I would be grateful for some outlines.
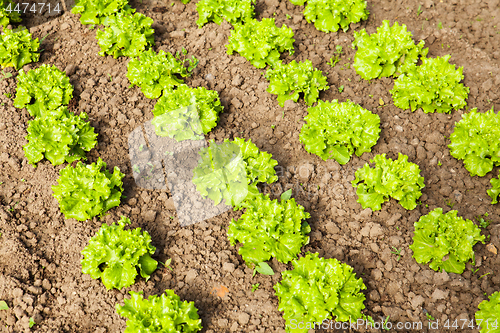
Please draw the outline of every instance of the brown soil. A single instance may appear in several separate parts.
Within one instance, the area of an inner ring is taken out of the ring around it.
[[[493,222],[485,231],[495,248],[500,249],[500,206],[492,206],[486,192],[495,171],[482,178],[470,177],[462,163],[450,157],[445,136],[449,136],[463,111],[447,115],[405,111],[392,106],[390,92],[392,79],[362,81],[351,66],[354,52],[350,47],[354,31],[324,34],[302,19],[301,9],[284,0],[266,0],[257,2],[258,17],[275,17],[278,25],[285,23],[295,31],[296,54],[288,59],[309,60],[327,74],[331,89],[320,95],[323,100],[349,99],[378,114],[382,121],[381,137],[373,151],[342,166],[306,153],[298,138],[307,109],[303,102],[286,104],[283,117],[275,96],[266,92],[267,84],[260,70],[238,55],[227,56],[225,46],[231,28],[226,22],[219,26],[212,23],[199,30],[195,22],[198,16],[193,3],[131,3],[140,11],[155,19],[156,49],[174,52],[184,47],[201,60],[193,76],[185,81],[191,86],[205,86],[219,92],[225,108],[218,126],[207,138],[220,140],[240,136],[252,139],[260,149],[271,152],[281,168],[279,183],[265,189],[276,195],[293,186],[296,199],[311,213],[311,243],[304,248],[328,258],[334,257],[352,265],[367,285],[366,313],[378,321],[389,314],[391,322],[422,321],[427,332],[426,312],[440,320],[440,332],[446,319],[472,319],[479,303],[500,287],[500,257],[486,250],[486,245],[476,245],[478,273],[472,274],[470,264],[462,275],[435,272],[415,262],[408,247],[412,242],[413,222],[437,206],[449,210],[446,202],[452,202],[462,217],[471,219],[487,212]],[[82,26],[75,15],[66,13],[39,26],[24,20],[37,38],[48,35],[40,62],[25,67],[36,68],[43,62],[67,71],[75,88],[73,110],[87,112],[98,135],[99,145],[87,155],[90,163],[102,157],[110,169],[117,165],[125,174],[125,201],[102,220],[83,221],[65,220],[51,191],[63,166],[54,167],[46,160],[34,168],[28,164],[22,150],[29,114],[24,110],[16,110],[5,94],[15,94],[16,76],[0,81],[0,232],[0,300],[5,300],[11,309],[0,312],[1,332],[27,332],[30,316],[37,323],[30,331],[43,332],[123,332],[126,321],[115,313],[115,303],[121,303],[129,290],[144,290],[145,295],[160,293],[172,287],[182,299],[194,301],[203,321],[204,332],[284,332],[284,324],[272,286],[281,278],[279,273],[272,276],[253,276],[225,235],[231,218],[237,218],[241,212],[228,212],[192,226],[180,227],[169,190],[143,190],[135,184],[127,151],[127,136],[138,126],[151,118],[155,101],[146,99],[137,87],[130,89],[126,74],[127,58],[100,57],[94,30]],[[500,111],[500,52],[496,46],[500,45],[499,0],[454,0],[444,1],[423,0],[421,14],[417,15],[417,1],[369,1],[370,20],[353,26],[374,32],[384,19],[405,23],[418,39],[424,39],[430,48],[429,57],[452,53],[451,61],[464,68],[465,84],[470,87],[469,105],[485,112],[493,106]],[[141,278],[130,289],[107,291],[101,282],[81,273],[81,251],[103,222],[117,221],[121,215],[129,216],[134,224],[150,232],[157,250],[156,257],[160,262],[172,257],[173,271],[159,268],[147,283]],[[376,154],[386,153],[393,158],[403,152],[421,168],[426,184],[421,205],[412,211],[406,211],[394,201],[384,204],[381,211],[361,210],[349,181],[354,179],[354,171]],[[333,69],[326,65],[337,45],[342,45],[345,52],[340,63]],[[218,297],[213,290],[223,285],[230,291],[224,298]],[[270,265],[278,272],[290,267],[273,261]],[[391,251],[393,246],[402,250],[400,261]],[[253,283],[261,283],[256,293],[251,291]],[[342,93],[337,92],[340,85],[346,87]]]

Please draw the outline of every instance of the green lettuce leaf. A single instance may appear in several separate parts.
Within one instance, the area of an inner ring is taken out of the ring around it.
[[[185,77],[190,76],[182,61],[177,60],[171,53],[161,50],[157,53],[150,49],[141,53],[138,58],[131,59],[127,66],[127,77],[133,86],[135,85],[139,86],[146,97],[152,99],[160,97],[163,90],[170,90],[174,87],[183,84],[183,80],[178,78],[175,74]]]
[[[58,200],[61,211],[67,219],[72,218],[82,221],[92,218],[97,215],[101,216],[110,209],[119,205],[123,190],[123,184],[122,180],[125,175],[115,166],[112,175],[106,168],[106,163],[99,157],[98,161],[89,165],[84,165],[81,161],[73,168],[70,164],[60,171],[60,176],[58,179],[58,185],[52,186],[53,193],[54,197]]]
[[[207,22],[212,21],[219,25],[220,25],[224,18],[231,24],[240,23],[244,23],[244,22],[252,19],[254,15],[254,6],[255,0],[200,0],[197,4],[197,10],[199,14],[199,18],[196,22],[199,28],[203,27]]]
[[[10,23],[11,22],[21,22],[22,20],[19,12],[15,11],[12,10],[15,9],[16,4],[11,0],[0,0],[0,25],[5,29]]]
[[[265,77],[269,82],[268,93],[279,95],[277,98],[280,106],[283,107],[286,100],[292,100],[296,103],[302,92],[306,104],[310,106],[318,100],[319,96],[319,91],[329,89],[327,79],[320,70],[314,68],[311,61],[307,60],[298,63],[295,60],[285,65],[279,62],[272,68],[267,71]]]
[[[459,82],[463,79],[463,67],[456,69],[455,66],[449,63],[450,55],[444,55],[446,56],[429,59],[423,57],[421,66],[410,65],[407,73],[402,74],[395,80],[394,87],[391,91],[395,106],[413,111],[421,107],[425,113],[450,113],[453,109],[457,110],[465,107],[469,89]]]
[[[137,269],[139,269],[141,276],[148,280],[150,276],[157,267],[157,261],[151,258],[156,249],[151,243],[151,237],[147,231],[141,231],[141,228],[136,228],[132,230],[124,230],[125,225],[130,223],[130,219],[122,216],[117,225],[114,221],[110,226],[104,223],[96,234],[90,239],[89,244],[81,251],[84,257],[81,261],[82,269],[83,274],[89,274],[94,279],[101,279],[104,285],[108,290],[113,288],[120,289],[131,286],[135,281],[137,274]]]
[[[481,327],[480,333],[500,333],[500,292],[497,291],[489,296],[489,301],[483,300],[478,306],[479,310],[475,314],[476,324]]]
[[[495,179],[496,178],[492,178],[490,181],[492,188],[487,190],[488,195],[492,198],[492,204],[494,204],[498,203],[498,198],[500,194],[500,175],[499,173],[499,177]]]
[[[26,107],[31,116],[37,117],[46,115],[50,110],[54,110],[63,105],[68,105],[73,96],[73,86],[70,84],[69,79],[64,72],[60,70],[55,66],[51,66],[44,64],[38,68],[27,71],[26,73],[21,69],[17,77],[17,83],[16,96],[14,100],[14,106],[18,108],[22,108]]]
[[[2,68],[13,67],[18,70],[28,63],[39,61],[40,54],[38,52],[40,44],[38,38],[32,39],[28,29],[21,27],[19,29],[13,30],[5,28],[0,35],[0,65]]]
[[[299,329],[298,323],[317,323],[327,319],[334,319],[339,322],[354,321],[363,317],[361,312],[365,307],[364,303],[365,297],[361,290],[367,289],[361,278],[357,278],[351,266],[340,262],[336,258],[329,259],[319,258],[318,253],[307,253],[305,257],[292,261],[294,269],[282,272],[282,280],[274,286],[279,302],[279,310],[284,312],[283,316],[286,321],[286,331],[296,333],[308,333],[308,328]]]
[[[131,299],[124,299],[124,306],[116,305],[116,310],[120,316],[127,318],[127,326],[124,333],[152,332],[187,333],[194,333],[202,330],[202,325],[193,302],[181,301],[179,295],[178,297],[173,290],[167,290],[161,296],[151,295],[146,299],[142,297],[143,292],[138,292],[130,291]]]
[[[348,30],[351,23],[357,23],[368,18],[369,12],[366,8],[367,4],[365,0],[308,0],[304,10],[304,15],[308,23],[314,22],[316,29],[326,33],[339,30],[340,27],[345,32]],[[293,0],[292,3],[296,5],[302,5],[306,2],[303,0],[299,1]]]
[[[274,257],[280,262],[285,263],[297,258],[303,245],[306,245],[309,241],[307,234],[311,231],[310,227],[304,220],[310,217],[310,213],[304,212],[304,207],[297,205],[294,198],[280,202],[276,200],[271,200],[268,195],[258,194],[250,200],[244,201],[240,208],[246,208],[245,213],[237,220],[232,219],[231,223],[228,230],[228,239],[233,246],[238,242],[244,244],[240,247],[238,252],[248,265],[256,265],[261,262],[267,261]]]
[[[105,23],[106,27],[105,30],[97,30],[96,37],[101,50],[98,55],[104,56],[107,54],[112,55],[115,59],[121,56],[136,57],[146,50],[150,46],[154,45],[154,31],[151,26],[154,20],[140,13],[131,14],[126,12],[118,12],[117,14],[107,18]]]
[[[426,57],[428,49],[424,49],[424,41],[422,40],[416,46],[412,38],[412,33],[408,32],[405,24],[401,25],[397,22],[391,27],[388,20],[384,20],[382,26],[377,28],[377,33],[368,35],[364,28],[358,32],[354,32],[355,39],[353,43],[353,48],[358,47],[354,59],[354,67],[359,75],[366,80],[370,80],[375,78],[388,77],[401,73],[405,73],[410,65],[416,63],[419,57]]]
[[[165,90],[162,96],[155,105],[153,112],[156,117],[152,120],[157,136],[167,136],[180,141],[188,139],[193,140],[204,139],[203,135],[211,131],[217,124],[219,118],[218,114],[223,110],[217,92],[203,87],[192,88],[181,83],[176,90]]]
[[[279,29],[275,24],[274,18],[263,18],[261,22],[254,19],[248,20],[243,24],[235,23],[229,39],[229,43],[227,46],[227,53],[230,55],[237,52],[251,62],[251,64],[257,68],[263,68],[268,65],[273,66],[280,62],[280,54],[285,51],[289,51],[289,55],[293,55],[294,51],[293,44],[295,40],[293,30],[284,25]]]
[[[463,160],[465,168],[469,171],[471,176],[484,176],[496,166],[500,165],[500,115],[494,113],[493,108],[485,113],[479,113],[475,107],[468,113],[463,114],[461,120],[455,124],[454,132],[450,136],[451,143],[447,146],[450,148],[450,155],[459,160]]]
[[[106,22],[107,18],[119,12],[123,12],[128,15],[129,15],[135,12],[128,4],[128,0],[78,0],[71,11],[74,14],[81,14],[80,20],[81,24],[87,25],[89,24],[98,25]]]
[[[429,263],[430,268],[436,271],[444,269],[446,272],[460,274],[464,271],[466,262],[472,260],[474,265],[475,259],[473,247],[479,241],[484,244],[485,236],[480,234],[481,230],[470,220],[465,220],[461,217],[457,216],[458,211],[454,210],[444,214],[442,208],[437,208],[422,217],[418,221],[414,223],[415,229],[413,243],[410,247],[417,262],[423,264]]]
[[[339,103],[337,99],[330,102],[326,102],[319,100],[317,106],[308,108],[308,114],[304,119],[307,123],[302,126],[301,132],[299,137],[308,152],[315,154],[325,160],[334,158],[339,164],[346,164],[350,159],[353,153],[360,157],[364,152],[370,152],[372,147],[376,144],[379,138],[380,128],[380,117],[377,115],[348,100],[343,103]]]
[[[198,192],[205,198],[211,198],[216,206],[225,198],[226,204],[238,207],[243,201],[253,197],[259,193],[256,183],[272,183],[276,181],[277,177],[274,168],[277,164],[276,160],[272,159],[272,155],[266,152],[261,152],[250,140],[246,141],[241,138],[235,138],[233,142],[227,139],[222,143],[218,144],[212,143],[209,147],[203,148],[199,151],[200,158],[197,165],[193,171],[193,182],[196,186]]]
[[[97,135],[89,123],[85,121],[89,118],[85,112],[81,112],[78,116],[73,113],[68,111],[66,107],[60,107],[52,113],[42,117],[38,117],[30,121],[27,129],[28,135],[26,139],[30,142],[22,148],[30,164],[36,167],[36,164],[45,157],[54,165],[59,165],[65,162],[71,163],[77,160],[86,159],[85,155],[85,151],[89,151],[97,145]]]
[[[421,190],[424,186],[424,178],[420,176],[420,171],[419,166],[408,161],[408,156],[398,153],[398,160],[394,160],[386,158],[386,154],[376,155],[369,163],[375,163],[374,169],[367,163],[355,173],[356,178],[351,182],[353,187],[357,188],[358,202],[362,205],[363,209],[370,208],[373,210],[380,210],[383,203],[391,197],[399,201],[402,207],[408,210],[413,210],[417,205],[417,200],[422,195]]]

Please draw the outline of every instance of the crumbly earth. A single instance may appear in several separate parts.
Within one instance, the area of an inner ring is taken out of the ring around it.
[[[154,19],[156,50],[179,51],[184,47],[201,61],[186,84],[218,90],[224,107],[219,125],[206,138],[219,140],[238,136],[252,139],[260,149],[270,152],[279,163],[279,182],[262,189],[276,197],[284,190],[293,188],[295,197],[311,214],[311,241],[302,251],[318,252],[326,258],[336,258],[353,266],[366,285],[366,313],[379,322],[388,316],[390,322],[423,322],[423,331],[429,331],[427,313],[439,321],[439,331],[445,331],[444,322],[473,318],[479,303],[500,287],[500,256],[486,248],[487,243],[500,249],[500,208],[492,205],[486,192],[491,178],[497,175],[498,168],[483,178],[471,177],[460,162],[449,156],[447,139],[464,110],[445,115],[398,109],[393,105],[389,91],[394,83],[392,79],[362,81],[352,67],[354,51],[351,47],[354,29],[366,28],[370,34],[386,19],[406,24],[416,39],[425,39],[431,57],[452,54],[451,62],[464,67],[465,83],[470,89],[468,105],[484,112],[494,107],[500,111],[500,12],[498,0],[423,0],[420,7],[417,1],[368,0],[370,15],[368,21],[352,26],[350,31],[326,34],[318,31],[302,17],[302,8],[284,0],[256,1],[257,18],[276,16],[277,25],[286,24],[294,30],[296,54],[285,59],[311,60],[316,67],[328,73],[329,90],[320,94],[323,100],[349,99],[378,114],[382,122],[381,138],[372,153],[353,158],[345,167],[307,153],[299,141],[299,134],[307,108],[302,101],[279,107],[275,96],[266,92],[267,83],[260,70],[238,55],[227,56],[225,47],[231,26],[211,23],[199,30],[195,22],[198,17],[195,3],[184,5],[176,0],[168,3],[132,2],[132,6]],[[226,237],[227,224],[242,213],[230,211],[187,227],[180,227],[170,190],[146,190],[135,183],[128,153],[128,134],[152,117],[155,100],[146,99],[137,87],[130,88],[126,73],[127,58],[100,57],[94,29],[81,25],[76,15],[67,12],[51,20],[37,20],[33,16],[23,19],[36,38],[47,35],[39,63],[27,65],[26,70],[50,63],[67,72],[75,89],[71,107],[75,112],[86,111],[98,135],[98,147],[88,154],[88,162],[94,162],[101,156],[110,170],[117,165],[126,175],[124,182],[126,199],[101,220],[81,222],[63,217],[51,190],[63,166],[55,167],[45,160],[35,168],[28,164],[23,152],[29,113],[12,107],[17,75],[0,80],[0,299],[7,302],[9,309],[0,312],[1,332],[123,332],[126,321],[115,312],[115,304],[122,304],[129,290],[144,291],[146,296],[172,288],[182,299],[194,302],[203,321],[203,332],[284,332],[285,323],[272,287],[280,278],[280,272],[292,266],[271,261],[275,276],[253,275]],[[134,226],[149,231],[157,250],[155,258],[163,262],[171,257],[173,271],[161,266],[147,282],[140,278],[130,289],[107,291],[101,282],[81,273],[81,251],[103,223],[117,221],[122,214],[131,218]],[[470,220],[488,211],[492,224],[483,231],[491,240],[475,246],[478,272],[472,273],[470,263],[462,275],[439,273],[415,262],[409,249],[416,219],[438,206],[450,211],[451,207]],[[356,170],[376,154],[385,153],[394,159],[400,151],[421,167],[425,182],[421,205],[408,212],[392,199],[377,212],[362,209],[350,184]],[[326,65],[338,45],[342,45],[344,52],[335,69]],[[251,292],[254,283],[260,283],[258,290]],[[390,252],[400,248],[401,257]],[[478,331],[466,326],[462,332]],[[36,323],[30,330],[30,317]]]

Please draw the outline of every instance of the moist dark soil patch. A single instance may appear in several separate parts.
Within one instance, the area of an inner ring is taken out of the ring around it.
[[[500,111],[499,0],[479,1],[421,1],[422,14],[416,15],[420,3],[412,1],[369,1],[370,18],[347,31],[327,34],[318,31],[301,17],[303,7],[293,6],[289,1],[268,0],[257,2],[258,18],[275,16],[278,27],[285,23],[294,30],[296,54],[285,59],[309,60],[326,73],[331,88],[320,95],[323,100],[349,99],[381,116],[382,130],[380,140],[371,153],[356,157],[343,166],[307,153],[299,141],[299,134],[307,108],[302,101],[279,107],[275,96],[266,92],[267,83],[260,71],[239,55],[227,56],[225,47],[231,26],[211,23],[198,30],[196,4],[132,2],[132,6],[155,20],[156,49],[175,53],[184,47],[201,61],[186,84],[218,90],[225,108],[219,124],[206,139],[249,138],[262,150],[270,152],[279,163],[279,182],[261,189],[276,197],[285,190],[293,187],[295,197],[311,214],[311,242],[304,249],[328,258],[336,258],[352,265],[367,286],[366,312],[377,321],[390,315],[390,322],[423,322],[423,331],[428,331],[426,312],[443,324],[447,320],[473,319],[479,303],[500,287],[500,257],[479,244],[475,246],[478,271],[473,275],[470,264],[462,275],[435,272],[415,262],[408,247],[412,243],[413,223],[434,208],[457,209],[460,215],[469,219],[488,212],[492,223],[484,232],[492,237],[489,242],[500,250],[500,205],[492,206],[486,193],[490,179],[498,174],[498,168],[483,178],[471,177],[460,162],[449,156],[447,139],[464,110],[449,115],[416,113],[394,107],[389,91],[394,83],[392,79],[363,81],[351,67],[355,52],[351,47],[354,29],[366,28],[370,34],[386,19],[406,24],[417,39],[425,39],[431,57],[452,53],[451,62],[464,67],[465,83],[470,89],[468,105],[484,112],[494,107]],[[156,101],[145,98],[137,87],[131,88],[126,75],[127,58],[100,57],[94,30],[80,24],[76,15],[65,13],[51,21],[23,20],[36,38],[48,35],[40,62],[26,66],[25,70],[49,63],[69,72],[75,91],[70,107],[77,112],[86,111],[98,135],[98,146],[87,155],[90,163],[102,157],[110,170],[117,165],[126,175],[124,182],[126,200],[101,220],[82,222],[64,218],[51,191],[63,166],[55,167],[45,160],[35,168],[28,164],[22,149],[29,116],[26,110],[16,110],[7,94],[15,95],[16,76],[0,81],[0,279],[0,300],[5,300],[11,309],[0,312],[1,332],[123,332],[126,321],[115,312],[115,303],[122,303],[129,290],[144,291],[146,296],[172,288],[183,299],[194,302],[203,321],[203,332],[284,332],[285,325],[272,286],[281,279],[279,272],[291,267],[272,261],[271,265],[277,273],[273,276],[253,275],[225,237],[230,218],[238,218],[242,212],[227,212],[212,219],[183,228],[179,224],[169,190],[145,190],[135,184],[129,159],[127,137],[133,130],[153,117],[151,112]],[[117,221],[122,214],[131,218],[134,226],[149,231],[157,250],[155,258],[163,262],[171,257],[173,271],[160,266],[147,283],[141,278],[131,287],[121,291],[107,291],[101,282],[81,273],[81,251],[103,223]],[[394,201],[384,204],[381,211],[362,210],[350,183],[356,170],[376,154],[385,153],[394,159],[400,151],[421,167],[425,182],[421,205],[409,212]],[[338,44],[343,46],[344,54],[335,69],[326,65]],[[223,299],[217,296],[213,289],[223,285],[230,291]],[[393,247],[401,249],[401,258],[392,253]],[[29,317],[38,324],[29,330]],[[257,291],[251,292],[254,283],[261,283]],[[476,331],[465,327],[462,332]]]

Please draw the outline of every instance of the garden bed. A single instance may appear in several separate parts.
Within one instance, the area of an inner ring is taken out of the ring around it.
[[[500,111],[500,51],[492,46],[500,44],[499,3],[493,0],[471,4],[467,1],[436,2],[424,0],[418,16],[419,3],[412,2],[368,1],[369,18],[345,32],[322,33],[302,18],[302,8],[287,1],[267,0],[256,4],[257,18],[275,16],[277,25],[286,24],[295,32],[295,54],[286,59],[309,60],[327,76],[331,88],[319,95],[322,100],[350,100],[380,116],[382,129],[378,143],[372,150],[342,166],[332,160],[326,162],[304,150],[298,138],[308,107],[302,102],[286,102],[282,109],[274,96],[266,92],[267,81],[260,71],[239,55],[226,55],[226,46],[231,27],[226,21],[219,26],[211,22],[198,30],[196,4],[131,2],[131,6],[154,20],[156,50],[175,52],[185,48],[201,61],[186,83],[192,87],[201,86],[218,91],[224,108],[219,124],[206,138],[218,140],[236,137],[250,138],[262,150],[271,153],[278,162],[278,183],[261,188],[275,198],[291,187],[296,199],[310,213],[311,241],[303,251],[319,252],[324,258],[336,258],[351,265],[367,286],[366,312],[377,321],[388,316],[391,322],[421,322],[427,332],[428,314],[443,324],[448,320],[473,319],[479,303],[500,288],[500,256],[485,245],[490,243],[500,250],[500,205],[492,205],[486,191],[498,168],[484,177],[471,177],[461,162],[449,156],[448,139],[464,110],[446,114],[427,114],[399,109],[392,104],[393,79],[360,80],[352,65],[355,52],[351,47],[354,30],[364,28],[372,34],[384,19],[406,24],[416,40],[424,39],[431,58],[451,53],[450,62],[464,67],[464,84],[470,88],[468,106],[484,112],[494,107]],[[17,75],[0,80],[0,300],[5,300],[12,309],[0,312],[1,331],[11,332],[29,331],[30,317],[36,322],[30,331],[45,332],[123,332],[126,321],[115,312],[115,304],[122,303],[129,290],[144,291],[145,295],[160,294],[168,288],[175,290],[182,300],[194,301],[202,320],[203,332],[284,332],[285,325],[273,287],[280,279],[280,272],[292,266],[271,261],[275,276],[255,275],[243,263],[237,247],[230,246],[226,233],[230,221],[242,213],[230,211],[187,227],[180,226],[169,190],[146,190],[136,186],[128,153],[128,136],[136,128],[152,118],[155,100],[147,99],[137,87],[131,88],[126,76],[128,58],[100,57],[94,30],[80,24],[79,16],[68,13],[39,25],[23,19],[35,38],[47,35],[39,63],[27,65],[27,69],[50,63],[66,71],[75,90],[69,109],[87,112],[98,136],[98,147],[87,154],[89,163],[102,158],[111,170],[116,165],[125,173],[124,184],[126,199],[103,218],[81,222],[63,217],[51,190],[63,166],[53,166],[45,160],[35,168],[28,164],[23,151],[29,114],[13,107]],[[173,270],[160,266],[147,283],[141,278],[129,289],[107,291],[101,282],[81,273],[81,251],[103,222],[118,221],[121,215],[129,216],[133,225],[149,232],[157,249],[156,258],[163,262],[171,257]],[[484,232],[491,240],[475,246],[478,272],[472,273],[470,263],[463,274],[439,273],[415,262],[408,247],[412,243],[413,223],[436,207],[458,210],[459,215],[472,220],[486,213],[492,222]],[[419,165],[425,180],[421,205],[409,212],[392,200],[376,212],[361,208],[351,184],[355,171],[378,153],[396,159],[398,152],[408,155],[409,160]],[[326,64],[340,44],[345,52],[334,69]],[[254,293],[251,286],[257,283],[259,287]]]

